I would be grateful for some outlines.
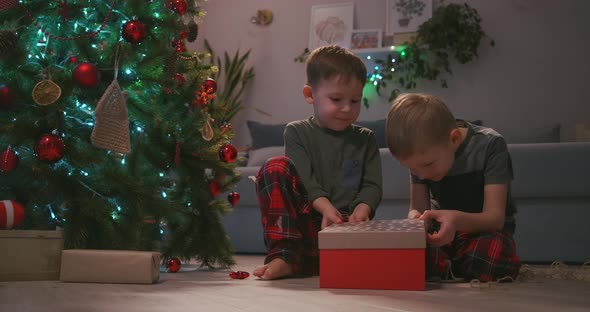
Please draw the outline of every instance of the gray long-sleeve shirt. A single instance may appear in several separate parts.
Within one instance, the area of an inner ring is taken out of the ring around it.
[[[326,197],[342,213],[350,215],[358,203],[366,203],[371,209],[373,216],[382,198],[382,182],[381,161],[374,133],[369,129],[353,125],[342,131],[335,131],[318,126],[312,116],[308,119],[291,122],[286,126],[284,134],[285,142],[285,153],[294,163],[308,193],[308,200],[312,202],[319,197]]]

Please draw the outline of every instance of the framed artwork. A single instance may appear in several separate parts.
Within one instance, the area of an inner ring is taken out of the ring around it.
[[[316,5],[312,6],[311,13],[308,49],[312,50],[318,47],[326,45],[337,45],[348,48],[350,46],[350,42],[353,26],[354,4],[353,2],[341,3],[325,5]]]
[[[416,32],[421,24],[428,20],[432,17],[432,0],[386,0],[386,35],[393,35],[397,33],[401,33]]]
[[[358,29],[352,31],[350,43],[350,49],[358,49],[379,48],[381,47],[382,37],[382,29]]]

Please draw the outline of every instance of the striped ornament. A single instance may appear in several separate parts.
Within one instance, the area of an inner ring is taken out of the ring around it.
[[[23,222],[25,213],[23,205],[15,201],[9,200],[0,201],[0,229],[11,229],[16,226],[17,226]]]

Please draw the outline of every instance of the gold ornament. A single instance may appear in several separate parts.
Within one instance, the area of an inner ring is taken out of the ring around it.
[[[212,127],[210,123],[214,121],[214,118],[213,120],[207,112],[206,115],[206,119],[205,123],[202,128],[201,131],[203,139],[207,141],[211,141],[212,140],[214,136],[214,132]]]
[[[258,10],[256,16],[251,17],[251,21],[252,23],[257,25],[264,26],[271,24],[273,20],[273,13],[271,10],[267,9],[262,9],[264,10]]]
[[[61,94],[61,88],[57,84],[50,80],[46,79],[41,81],[37,83],[33,90],[32,95],[34,101],[38,104],[44,106],[49,105],[55,102],[60,98]]]

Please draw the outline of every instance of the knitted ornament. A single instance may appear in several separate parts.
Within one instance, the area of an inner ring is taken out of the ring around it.
[[[13,31],[5,30],[1,31],[0,32],[0,57],[7,55],[11,52],[15,50],[16,45],[17,47],[18,38],[17,34]],[[2,0],[0,0],[1,3]]]
[[[126,102],[128,93],[122,91],[117,80],[118,70],[118,58],[119,46],[117,46],[116,55],[114,79],[100,99],[97,105],[95,112],[96,119],[91,136],[91,141],[94,146],[123,154],[127,154],[131,152],[128,112]]]
[[[188,33],[187,39],[189,42],[193,42],[197,39],[198,33],[199,30],[198,25],[195,21],[191,19],[191,21],[187,24],[189,32]]]
[[[165,58],[165,60],[164,71],[167,77],[175,77],[175,76],[177,72],[177,62],[178,58],[177,54],[172,54]]]
[[[0,11],[5,10],[6,10],[10,9],[14,7],[18,4],[18,0],[0,0]]]
[[[91,141],[94,146],[123,154],[127,154],[131,152],[128,112],[126,106],[127,94],[123,93],[115,77],[113,81],[106,90],[99,101],[95,113],[96,118],[91,137]]]

